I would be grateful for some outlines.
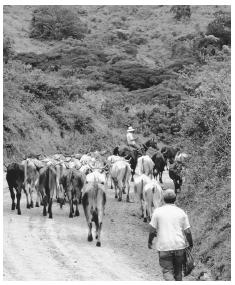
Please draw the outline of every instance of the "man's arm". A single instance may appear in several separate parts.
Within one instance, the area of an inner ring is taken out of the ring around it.
[[[189,249],[192,250],[193,246],[193,241],[191,232],[190,228],[186,228],[188,229],[184,230],[185,235],[189,245]]]
[[[156,238],[156,229],[150,225],[149,235],[148,242],[148,248],[151,249],[152,247],[152,242],[154,238],[155,236]]]

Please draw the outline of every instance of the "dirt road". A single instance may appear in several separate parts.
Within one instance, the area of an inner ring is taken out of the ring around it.
[[[162,274],[158,264],[158,259],[156,250],[149,250],[147,246],[148,232],[148,226],[139,216],[139,205],[134,201],[133,188],[131,184],[131,198],[134,203],[118,202],[114,198],[114,190],[107,189],[107,202],[101,237],[101,247],[96,247],[95,242],[88,243],[87,238],[88,231],[83,211],[80,204],[80,211],[81,215],[72,219],[68,217],[69,213],[69,208],[67,204],[62,210],[57,203],[53,203],[53,219],[42,216],[42,207],[30,209],[26,209],[25,194],[22,195],[22,215],[17,215],[16,211],[11,211],[11,200],[4,174],[3,211],[4,211],[3,252],[3,277],[5,281],[10,280],[57,280],[61,281],[72,280],[125,280],[129,281],[134,280],[162,280]]]

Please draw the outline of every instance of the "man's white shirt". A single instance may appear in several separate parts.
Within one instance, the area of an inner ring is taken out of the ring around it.
[[[180,208],[173,204],[166,204],[154,210],[154,212],[150,224],[153,227],[157,230],[157,234],[156,247],[158,251],[162,251],[177,250],[186,248],[187,244],[184,232],[187,228],[190,228],[189,220],[187,214]]]

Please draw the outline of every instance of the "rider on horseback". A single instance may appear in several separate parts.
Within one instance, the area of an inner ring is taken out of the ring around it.
[[[136,129],[134,129],[130,126],[127,130],[126,139],[127,137],[127,145],[130,147],[134,148],[138,150],[140,149],[140,148],[139,144],[138,146],[136,142],[138,139],[138,137],[134,137],[133,134],[135,130]]]

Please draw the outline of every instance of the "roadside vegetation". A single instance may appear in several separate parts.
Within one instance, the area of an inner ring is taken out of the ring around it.
[[[29,153],[62,153],[87,152],[95,150],[106,150],[109,154],[115,146],[125,141],[125,130],[130,124],[137,129],[141,142],[154,135],[163,144],[177,145],[190,154],[183,189],[177,202],[189,212],[194,235],[196,259],[209,267],[215,280],[231,280],[231,274],[231,141],[231,15],[230,6],[184,6],[16,6],[4,6],[4,40],[3,44],[4,66],[3,74],[4,84],[4,106],[3,117],[4,139],[4,159],[6,163],[21,159]]]

